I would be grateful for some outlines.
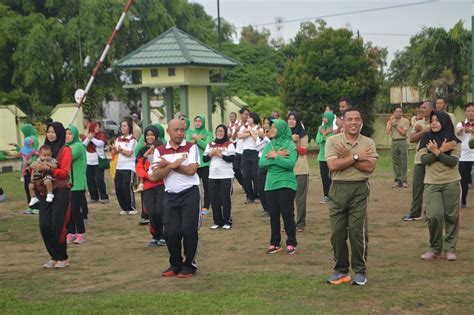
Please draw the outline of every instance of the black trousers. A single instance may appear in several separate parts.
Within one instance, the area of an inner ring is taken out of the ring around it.
[[[210,198],[211,202],[213,217],[214,224],[222,227],[224,225],[232,225],[231,203],[232,185],[232,178],[227,178],[225,179],[209,179]]]
[[[234,175],[240,185],[245,189],[244,185],[243,184],[243,179],[241,170],[242,158],[242,154],[236,153],[235,156],[233,163],[233,167]]]
[[[329,193],[331,182],[329,171],[329,169],[326,161],[319,161],[320,170],[320,174],[323,186],[323,192],[325,197],[329,197]]]
[[[31,172],[27,169],[25,174],[23,177],[24,181],[24,189],[26,194],[28,205],[31,199],[31,198],[28,185],[29,185],[31,177]],[[39,207],[38,203],[33,206],[29,207],[31,209],[38,209]]]
[[[259,195],[261,203],[263,209],[268,212],[268,204],[265,192],[264,191],[266,179],[267,172],[266,169],[259,168],[258,179],[258,183]]]
[[[78,191],[71,191],[71,218],[67,229],[67,233],[74,234],[81,234],[85,233],[85,229],[84,220],[83,214],[81,210],[85,197],[85,190]],[[87,202],[86,205],[87,208]]]
[[[115,180],[114,180],[117,199],[122,210],[127,211],[135,211],[135,198],[133,190],[133,180],[134,172],[130,170],[116,170]]]
[[[201,224],[200,197],[199,186],[194,186],[179,193],[165,193],[165,206],[168,217],[166,228],[167,242],[167,246],[170,256],[170,265],[177,270],[182,269],[187,269],[193,271],[197,269],[195,258],[197,253],[198,241],[198,230]],[[184,262],[181,251],[183,246],[185,258]]]
[[[197,169],[197,173],[201,180],[202,180],[204,193],[204,201],[203,208],[209,209],[210,205],[209,186],[209,166],[205,166]]]
[[[255,200],[258,196],[258,172],[259,168],[258,163],[259,158],[258,155],[258,151],[254,150],[244,150],[242,157],[242,171],[244,187],[246,193],[247,199],[251,200]]]
[[[467,196],[469,188],[469,185],[472,181],[471,175],[473,162],[465,161],[459,161],[459,170],[461,177],[461,204],[466,205],[467,203]]]
[[[67,227],[71,214],[71,195],[70,188],[63,188],[53,190],[55,197],[52,203],[46,202],[44,195],[38,195],[39,201],[39,224],[42,237],[47,250],[52,260],[64,260],[68,259],[66,241]]]
[[[285,230],[287,237],[286,245],[297,246],[296,233],[296,226],[294,216],[294,200],[296,191],[286,188],[281,188],[281,189],[265,191],[269,207],[271,226],[271,236],[270,243],[271,245],[280,246],[281,238],[280,214],[283,219]]]
[[[155,240],[165,239],[164,234],[165,217],[164,202],[165,191],[164,190],[164,185],[159,185],[143,191],[142,194],[142,202],[143,210],[146,214],[149,219],[149,227],[150,233]]]
[[[90,196],[91,200],[99,200],[99,196],[101,200],[106,200],[109,198],[106,191],[106,185],[104,179],[104,169],[100,169],[97,165],[87,165],[86,175],[87,177],[87,183]]]

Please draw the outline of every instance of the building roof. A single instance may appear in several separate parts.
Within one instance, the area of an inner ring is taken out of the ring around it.
[[[26,118],[27,116],[25,113],[16,106],[14,105],[0,105],[0,109],[5,109],[9,110],[12,114],[19,118]]]
[[[190,35],[175,27],[172,27],[151,41],[116,62],[116,66],[123,68],[163,67],[170,66],[197,66],[214,68],[225,67],[234,67],[240,64],[238,62],[211,48]]]

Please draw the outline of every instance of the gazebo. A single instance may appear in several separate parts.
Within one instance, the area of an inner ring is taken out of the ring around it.
[[[124,89],[141,89],[142,116],[144,125],[148,125],[150,121],[150,92],[156,88],[165,89],[165,95],[166,117],[169,122],[173,117],[174,111],[173,88],[180,89],[180,112],[191,119],[197,115],[205,115],[209,127],[212,131],[212,112],[211,87],[226,85],[221,82],[210,82],[209,69],[236,67],[238,63],[204,44],[190,35],[175,27],[172,27],[153,40],[119,60],[115,66],[130,70],[139,70],[141,74],[141,83],[125,85]]]

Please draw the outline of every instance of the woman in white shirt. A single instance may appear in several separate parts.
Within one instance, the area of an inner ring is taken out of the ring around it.
[[[268,142],[270,142],[269,134],[271,122],[273,118],[272,116],[263,118],[262,129],[259,129],[258,134],[256,141],[256,146],[258,153],[260,159],[263,149]],[[266,178],[267,170],[259,167],[258,178],[258,185],[260,201],[263,209],[262,216],[269,216],[268,208],[268,204],[266,198],[264,190]]]
[[[206,146],[203,157],[204,162],[209,162],[209,183],[210,199],[213,215],[214,224],[210,228],[214,230],[220,228],[229,230],[232,226],[231,201],[232,185],[232,181],[234,177],[233,164],[235,156],[235,148],[233,143],[229,140],[228,135],[227,126],[220,124],[216,129],[216,138]]]
[[[242,126],[237,136],[238,138],[242,140],[242,147],[243,151],[242,156],[242,169],[243,181],[246,193],[246,204],[253,203],[258,199],[258,160],[259,162],[258,152],[256,148],[256,140],[258,136],[258,133],[260,118],[258,114],[254,112],[249,114],[248,127]]]
[[[137,143],[136,139],[132,136],[133,129],[131,120],[123,119],[120,124],[121,135],[116,139],[112,148],[114,153],[118,154],[117,164],[115,178],[114,180],[116,193],[120,206],[122,210],[120,214],[125,215],[129,214],[134,215],[138,213],[135,207],[135,197],[132,189],[135,170],[135,159],[134,150]]]
[[[104,179],[104,169],[98,161],[106,159],[104,150],[106,143],[106,139],[105,134],[101,132],[99,122],[92,122],[89,127],[88,133],[85,137],[82,142],[86,148],[87,164],[87,169],[86,173],[87,179],[87,184],[90,196],[91,202],[98,202],[100,196],[100,203],[109,203],[109,198],[106,191],[106,185]]]

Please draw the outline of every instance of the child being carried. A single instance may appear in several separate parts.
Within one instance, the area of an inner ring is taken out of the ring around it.
[[[30,196],[31,194],[31,200],[29,206],[33,206],[35,204],[39,202],[39,200],[36,196],[35,186],[45,185],[47,193],[46,200],[48,202],[52,202],[54,198],[53,189],[53,183],[54,179],[52,175],[52,170],[58,167],[58,161],[51,157],[52,152],[50,145],[42,145],[39,150],[39,156],[36,162],[41,162],[46,164],[50,169],[46,171],[31,170],[31,180],[29,186]]]

